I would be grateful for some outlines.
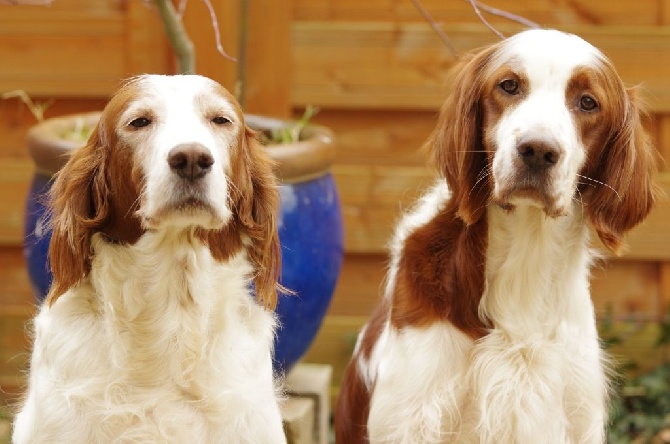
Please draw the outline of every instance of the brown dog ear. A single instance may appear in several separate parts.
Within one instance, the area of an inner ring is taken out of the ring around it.
[[[484,215],[491,191],[490,182],[486,180],[488,164],[487,154],[483,143],[482,116],[480,99],[483,87],[486,65],[497,47],[493,46],[478,53],[465,57],[453,68],[450,82],[453,86],[452,92],[442,106],[437,125],[425,145],[436,166],[444,176],[456,202],[460,205],[456,214],[468,225],[472,225]]]
[[[254,131],[246,128],[241,142],[236,171],[233,171],[233,180],[237,194],[234,198],[234,206],[239,227],[248,239],[247,251],[255,270],[254,282],[258,301],[269,309],[274,309],[277,302],[278,281],[281,269],[281,252],[278,233],[277,220],[280,202],[277,180],[274,173],[274,163],[258,140]]]
[[[634,90],[626,90],[620,85],[620,102],[613,128],[613,132],[593,172],[589,172],[589,177],[602,184],[589,189],[585,197],[585,207],[588,218],[604,245],[615,254],[620,254],[624,235],[646,217],[660,194],[660,190],[653,181],[657,168],[657,154],[642,124],[641,115],[643,114],[637,101]]]
[[[48,304],[53,304],[61,295],[87,275],[91,266],[91,237],[94,231],[105,224],[108,218],[110,209],[108,199],[110,194],[104,174],[109,156],[109,151],[103,138],[100,127],[96,127],[86,145],[74,151],[66,164],[58,173],[49,194],[50,204],[50,220],[53,230],[49,248],[49,260],[53,276],[53,283],[47,298]]]

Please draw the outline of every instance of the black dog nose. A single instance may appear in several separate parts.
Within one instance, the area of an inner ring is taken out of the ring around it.
[[[208,149],[200,144],[193,143],[189,144],[180,144],[171,149],[168,155],[167,161],[172,171],[176,173],[179,177],[192,181],[202,178],[211,170],[214,160]]]
[[[563,152],[556,141],[549,139],[533,139],[529,138],[520,140],[517,146],[517,152],[529,169],[536,171],[549,168],[558,163],[562,156]]]

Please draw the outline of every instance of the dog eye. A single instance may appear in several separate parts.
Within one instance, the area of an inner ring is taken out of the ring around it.
[[[215,124],[219,125],[223,125],[231,122],[230,121],[228,118],[221,116],[215,116],[211,121]]]
[[[512,79],[507,79],[502,81],[499,85],[502,90],[508,94],[513,95],[517,94],[518,93],[518,89],[519,87],[518,82]]]
[[[143,117],[142,117],[132,120],[129,124],[129,125],[135,128],[140,128],[145,127],[151,124],[151,120],[147,118]]]
[[[592,111],[598,108],[598,104],[595,100],[595,99],[587,95],[585,95],[580,98],[579,105],[580,110],[585,112]]]

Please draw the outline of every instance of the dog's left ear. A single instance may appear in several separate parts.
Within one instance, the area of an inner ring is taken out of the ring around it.
[[[52,235],[49,248],[49,261],[53,277],[53,282],[47,297],[47,304],[53,304],[61,295],[87,275],[91,267],[91,235],[105,224],[110,213],[109,197],[111,193],[107,185],[104,174],[109,158],[108,142],[104,139],[104,132],[99,124],[94,130],[86,145],[74,151],[66,164],[58,173],[50,191],[50,223],[52,227]]]
[[[473,225],[484,216],[490,195],[490,185],[487,172],[488,164],[487,156],[483,142],[483,119],[481,107],[481,96],[485,80],[484,74],[488,63],[499,46],[495,45],[464,57],[452,68],[450,78],[453,89],[443,104],[436,127],[425,144],[423,149],[428,151],[438,169],[445,178],[454,200],[458,204],[457,215],[468,226]]]
[[[661,192],[653,180],[657,167],[657,154],[642,124],[641,117],[642,113],[633,89],[627,90],[620,84],[621,91],[619,110],[614,119],[612,134],[593,172],[588,175],[602,184],[589,190],[585,197],[585,207],[588,218],[604,245],[615,254],[621,254],[624,234],[638,224],[648,215]]]
[[[274,309],[277,302],[278,281],[281,269],[281,252],[278,233],[277,219],[280,208],[280,200],[277,180],[274,171],[274,163],[258,140],[255,131],[245,127],[243,138],[238,147],[238,171],[233,171],[235,188],[231,193],[238,193],[234,197],[235,216],[243,233],[249,238],[250,244],[246,246],[250,258],[255,268],[254,278],[256,294],[259,302],[269,309]]]

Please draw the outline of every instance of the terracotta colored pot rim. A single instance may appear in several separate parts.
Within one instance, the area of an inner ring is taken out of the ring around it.
[[[266,148],[269,154],[277,163],[277,174],[283,183],[296,183],[316,178],[328,173],[335,154],[334,134],[327,128],[319,125],[307,125],[302,132],[303,140],[293,143],[268,145]],[[91,126],[96,124],[102,112],[93,112],[70,115],[48,119],[33,126],[27,134],[27,147],[39,173],[50,175],[55,174],[66,162],[71,151],[81,146],[84,142],[67,139],[63,136],[79,125]],[[284,120],[253,115],[246,115],[245,119],[248,126],[258,131],[284,127],[289,123]]]

